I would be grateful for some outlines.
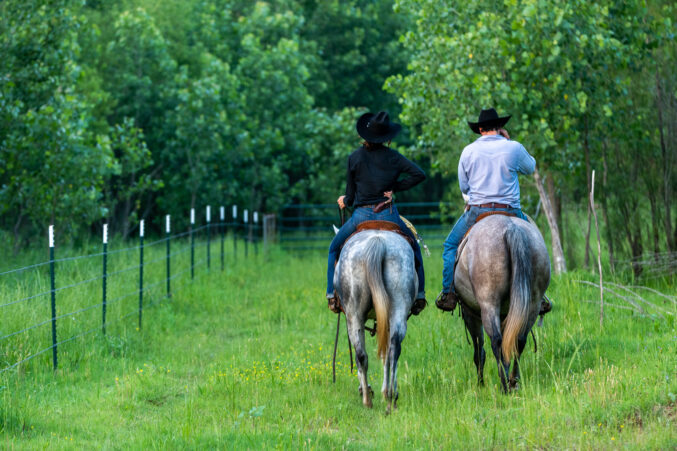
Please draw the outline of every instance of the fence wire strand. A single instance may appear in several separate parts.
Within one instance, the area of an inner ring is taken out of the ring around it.
[[[132,252],[136,253],[143,249],[149,249],[162,243],[191,236],[199,238],[199,242],[187,243],[181,240],[170,253],[138,264],[102,274],[77,282],[1,304],[0,308],[22,303],[52,294],[58,293],[107,278],[139,269],[169,259],[174,260],[180,256],[209,244],[211,235],[215,239],[229,231],[235,237],[245,237],[248,231],[247,225],[230,222],[217,222],[202,225],[181,233],[164,236],[163,238],[140,245],[77,256],[64,257],[2,272],[0,276],[14,275],[34,269],[40,269],[52,264],[58,264],[106,256],[109,257]],[[192,279],[185,278],[186,274],[206,265],[207,257],[188,263],[183,261],[180,265],[182,269],[169,276],[145,285],[141,288],[117,296],[105,301],[106,306],[114,305],[128,298],[145,293],[150,299],[143,304],[143,309],[147,309],[170,299],[170,294],[174,294],[185,287]],[[93,333],[130,317],[140,314],[141,308],[135,308],[130,312],[84,331],[59,341],[24,358],[0,370],[1,374],[46,353],[60,345],[64,345],[79,338]],[[104,301],[53,317],[0,337],[0,342],[60,320],[103,307]],[[174,284],[171,293],[152,296],[151,293],[166,282],[179,279],[184,276],[184,280]],[[255,236],[249,242],[257,241],[259,237]],[[253,225],[255,234],[259,228]],[[206,229],[208,233],[202,233]]]

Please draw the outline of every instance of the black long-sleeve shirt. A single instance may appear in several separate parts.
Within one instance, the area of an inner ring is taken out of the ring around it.
[[[348,159],[347,179],[344,203],[348,206],[355,206],[377,204],[387,199],[383,193],[387,191],[399,192],[409,189],[424,181],[426,176],[419,166],[409,160],[396,151],[385,146],[380,146],[373,148],[367,148],[363,146],[353,152]],[[405,179],[398,180],[402,173],[409,175]]]

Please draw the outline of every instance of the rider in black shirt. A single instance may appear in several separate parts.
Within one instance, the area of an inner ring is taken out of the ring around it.
[[[390,123],[388,114],[382,111],[377,114],[367,113],[359,118],[356,126],[358,134],[365,140],[362,146],[352,153],[348,160],[346,193],[337,200],[340,207],[355,206],[353,214],[337,233],[329,247],[327,279],[327,296],[329,307],[332,311],[339,312],[340,308],[335,296],[333,283],[335,262],[340,248],[349,236],[355,232],[358,224],[367,220],[383,220],[396,223],[405,234],[412,238],[414,245],[415,264],[419,282],[419,289],[411,313],[418,314],[425,306],[425,280],[420,247],[415,237],[400,217],[396,207],[392,202],[392,192],[405,191],[425,180],[425,174],[417,165],[384,144],[392,139],[401,129],[400,124]],[[383,202],[390,202],[387,207],[381,211]],[[398,180],[401,174],[408,174],[406,178]]]

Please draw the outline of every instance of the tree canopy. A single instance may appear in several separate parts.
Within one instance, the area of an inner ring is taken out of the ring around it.
[[[273,213],[289,202],[330,203],[343,189],[346,156],[360,143],[353,126],[360,113],[384,109],[406,126],[396,148],[418,161],[436,180],[413,196],[460,201],[454,175],[461,149],[474,138],[465,123],[489,105],[513,116],[509,131],[536,157],[547,201],[554,205],[554,221],[566,230],[565,208],[585,207],[592,169],[603,173],[600,197],[610,252],[639,256],[648,249],[655,253],[674,251],[677,235],[674,201],[677,108],[675,10],[670,1],[484,0],[473,2],[414,0],[166,0],[3,0],[0,11],[0,227],[12,236],[17,249],[54,221],[60,234],[71,236],[106,221],[115,233],[129,234],[141,218],[159,218],[167,212],[179,220],[190,207],[227,203]],[[546,200],[527,182],[523,200],[529,209]]]

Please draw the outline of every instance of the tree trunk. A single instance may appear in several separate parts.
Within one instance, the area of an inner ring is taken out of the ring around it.
[[[663,109],[662,92],[658,70],[656,70],[656,100],[658,119],[658,126],[660,138],[663,172],[663,200],[665,213],[664,218],[664,226],[666,235],[667,251],[670,252],[675,248],[675,239],[677,239],[677,232],[674,240],[671,234],[672,229],[671,220],[671,180],[673,165],[672,158],[674,158],[674,153],[668,152],[666,141],[664,135]]]
[[[609,220],[607,202],[607,174],[608,170],[606,156],[606,148],[607,144],[605,139],[603,143],[602,154],[603,171],[602,184],[602,192],[600,197],[602,205],[603,218],[606,225],[606,229],[607,241],[609,249],[609,261],[612,274],[615,272],[614,253],[614,235],[612,232],[612,226]]]
[[[588,121],[586,115],[584,134],[584,150],[587,184],[587,192],[592,193],[591,180],[591,173],[589,149],[588,134]],[[590,240],[592,212],[590,202],[588,202],[587,215],[587,229],[585,237],[585,243],[584,266],[587,269],[589,266]]]
[[[641,227],[636,220],[636,215],[632,215],[631,213],[637,210],[636,201],[632,200],[634,204],[628,205],[625,201],[620,203],[620,210],[623,218],[627,218],[622,222],[631,251],[632,261],[631,265],[635,276],[640,276],[643,271],[641,260],[643,249]]]
[[[555,220],[559,230],[563,229],[562,228],[562,209],[560,196],[558,196],[553,177],[545,177],[545,185],[546,191],[548,195],[553,214]],[[561,234],[560,239],[561,241]]]
[[[552,249],[554,264],[554,270],[555,274],[560,274],[566,271],[566,263],[560,239],[560,234],[556,216],[549,197],[546,193],[538,170],[534,170],[534,176],[541,201],[547,219],[551,234],[552,244]]]
[[[660,252],[660,247],[659,240],[660,242],[659,231],[660,223],[661,223],[658,211],[656,195],[653,184],[648,181],[646,182],[647,189],[647,196],[649,200],[652,221],[651,222],[651,233],[653,237],[654,257],[657,259]]]
[[[24,217],[23,208],[19,205],[19,211],[13,229],[14,233],[13,254],[15,256],[17,256],[22,246],[21,228]]]

